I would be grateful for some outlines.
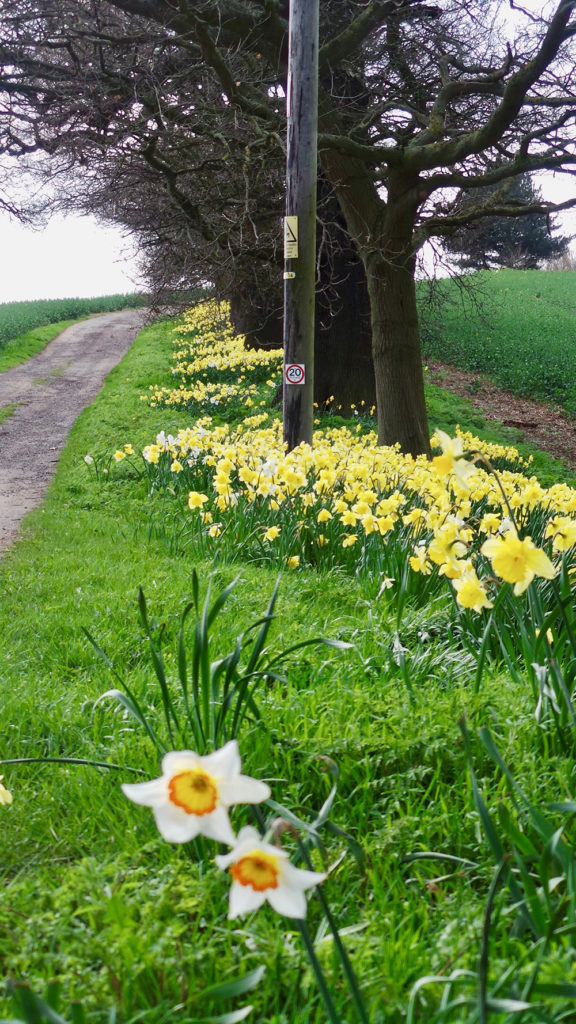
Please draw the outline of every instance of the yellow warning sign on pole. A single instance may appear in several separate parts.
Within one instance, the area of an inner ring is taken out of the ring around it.
[[[284,219],[284,259],[293,259],[298,257],[298,216],[286,216]]]

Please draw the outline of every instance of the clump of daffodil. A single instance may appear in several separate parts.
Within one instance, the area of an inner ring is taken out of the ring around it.
[[[495,575],[507,582],[514,584],[514,594],[518,596],[524,592],[536,576],[548,579],[555,578],[556,569],[544,551],[536,547],[530,537],[520,538],[515,530],[510,529],[505,534],[488,538],[481,547],[481,553],[490,559]]]
[[[167,753],[162,762],[162,774],[159,778],[143,783],[123,784],[122,788],[125,795],[134,802],[152,809],[158,829],[163,838],[172,843],[186,843],[200,834],[232,846],[235,840],[227,809],[238,803],[257,804],[269,798],[270,790],[267,784],[240,773],[241,764],[237,740],[232,740],[219,750],[205,756],[186,750]]]
[[[552,517],[549,521],[544,535],[546,539],[552,538],[552,546],[554,553],[564,552],[568,550],[576,544],[576,520],[570,517],[557,515]]]
[[[306,560],[348,565],[361,557],[384,571],[399,544],[413,572],[425,577],[436,573],[458,583],[457,602],[470,601],[469,608],[486,607],[487,597],[473,591],[480,576],[479,552],[497,554],[493,567],[497,576],[500,563],[515,563],[499,576],[512,583],[520,595],[535,575],[550,578],[550,561],[540,547],[549,540],[553,554],[563,554],[569,562],[576,558],[576,490],[561,483],[545,489],[535,477],[524,477],[518,468],[530,465],[513,448],[483,441],[457,428],[454,438],[438,429],[431,441],[443,451],[432,460],[402,454],[397,447],[379,446],[376,433],[342,427],[315,430],[314,446],[301,445],[288,454],[279,421],[266,413],[255,413],[233,427],[204,415],[173,436],[162,431],[141,452],[150,488],[164,490],[190,510],[190,537],[209,537],[214,546],[260,542],[250,557],[277,557],[279,565],[295,570]],[[176,401],[198,400],[209,405],[229,398],[248,407],[254,398],[251,380],[270,390],[277,388],[282,353],[247,351],[242,336],[234,336],[226,303],[206,302],[193,309],[176,332],[175,376],[179,378]],[[517,534],[516,523],[530,536],[520,547],[516,561],[511,557],[512,537],[501,547],[506,528]],[[291,554],[281,539],[293,536],[295,523],[304,541],[299,554]],[[150,386],[150,402],[172,401],[161,388]],[[132,453],[132,445],[118,446],[112,462]],[[492,470],[494,460],[515,467]]]

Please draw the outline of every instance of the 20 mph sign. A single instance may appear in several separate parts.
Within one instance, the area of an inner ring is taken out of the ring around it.
[[[301,385],[305,383],[305,364],[289,364],[285,366],[284,375],[285,384],[296,385]]]

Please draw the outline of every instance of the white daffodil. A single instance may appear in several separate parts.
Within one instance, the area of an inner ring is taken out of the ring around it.
[[[326,878],[325,874],[299,869],[292,865],[286,851],[263,841],[255,829],[248,826],[240,831],[236,845],[229,854],[216,856],[215,861],[218,867],[224,870],[229,868],[233,879],[229,900],[229,918],[233,919],[240,915],[255,911],[267,900],[275,911],[288,917],[302,919],[306,917],[307,903],[304,891],[316,886]]]
[[[158,829],[165,840],[174,843],[183,843],[201,835],[233,846],[236,840],[228,817],[228,807],[240,803],[257,804],[269,798],[271,790],[267,784],[240,773],[241,764],[237,740],[232,740],[220,749],[206,756],[200,756],[191,750],[168,752],[162,760],[162,777],[143,783],[122,785],[123,793],[132,801],[152,809]]]

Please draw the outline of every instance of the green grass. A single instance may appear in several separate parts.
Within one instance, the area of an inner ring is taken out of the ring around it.
[[[126,441],[141,447],[161,429],[174,433],[190,419],[185,411],[150,409],[136,394],[151,383],[169,384],[169,327],[161,323],[144,330],[92,406],[77,421],[46,501],[26,521],[21,541],[0,562],[0,733],[2,758],[67,757],[94,759],[122,766],[111,770],[45,763],[3,767],[4,781],[15,795],[12,808],[0,807],[0,879],[2,886],[0,958],[4,974],[28,981],[40,995],[55,977],[62,985],[61,1010],[66,1015],[72,1000],[82,1000],[94,1022],[108,1020],[107,1009],[115,1004],[122,1022],[190,1020],[252,1002],[254,1022],[319,1024],[326,1019],[293,925],[268,910],[230,925],[226,920],[226,880],[208,864],[197,864],[159,838],[150,813],[127,802],[118,789],[136,767],[152,777],[159,767],[152,744],[112,699],[96,700],[117,683],[82,631],[87,627],[125,680],[160,717],[149,649],[137,616],[137,587],[142,586],[161,638],[169,675],[174,676],[179,617],[191,594],[193,566],[199,571],[203,591],[213,571],[215,593],[239,572],[241,579],[214,630],[217,653],[232,651],[238,633],[265,611],[278,572],[237,559],[232,565],[173,550],[164,533],[150,530],[150,510],[162,514],[162,496],[148,496],[144,480],[127,473],[109,483],[112,451]],[[312,647],[289,659],[286,682],[266,686],[259,696],[264,723],[247,727],[241,739],[244,772],[269,779],[275,797],[304,817],[321,806],[329,787],[318,756],[331,756],[340,767],[339,794],[330,817],[364,847],[367,867],[362,871],[341,840],[329,839],[335,867],[325,888],[363,984],[373,1024],[396,1024],[405,1020],[410,989],[422,975],[477,968],[484,910],[493,864],[481,834],[457,721],[466,714],[479,778],[493,812],[507,790],[474,736],[477,726],[490,725],[521,783],[534,800],[566,799],[573,790],[573,762],[534,721],[530,688],[514,684],[503,666],[492,665],[478,694],[472,692],[475,664],[459,643],[449,597],[407,607],[399,629],[404,658],[399,657],[395,607],[370,576],[308,570],[282,573],[272,644],[277,649],[323,634],[355,644],[345,652]],[[344,1020],[354,1019],[316,900],[310,904],[310,926]],[[495,920],[491,969],[495,976],[530,950],[529,936],[513,932],[505,915]],[[222,1005],[201,994],[211,985],[247,973],[265,962],[268,973],[253,993]],[[435,388],[430,390],[432,426],[484,428],[478,421],[467,422],[468,408]],[[438,861],[404,862],[407,855],[432,849],[476,861],[475,871],[454,871]],[[552,950],[545,964],[550,978],[574,979],[574,961],[569,945]],[[431,1020],[441,994],[432,988],[417,1021]],[[83,461],[88,452],[99,457],[100,476]],[[12,1003],[0,998],[0,1016],[14,1017]],[[550,480],[563,471],[548,461]]]
[[[470,371],[486,373],[500,386],[522,395],[559,404],[571,415],[576,415],[576,350],[573,343],[576,330],[576,275],[571,272],[501,270],[497,272],[482,272],[463,278],[467,288],[461,290],[453,279],[435,282],[437,304],[430,306],[425,302],[426,288],[422,284],[420,294],[423,347],[425,358],[436,359]]]
[[[14,414],[17,408],[19,403],[12,403],[8,405],[0,408],[0,423]]]
[[[36,328],[22,335],[11,339],[0,347],[0,372],[21,364],[44,349],[48,343],[78,320],[66,320],[60,322]]]

